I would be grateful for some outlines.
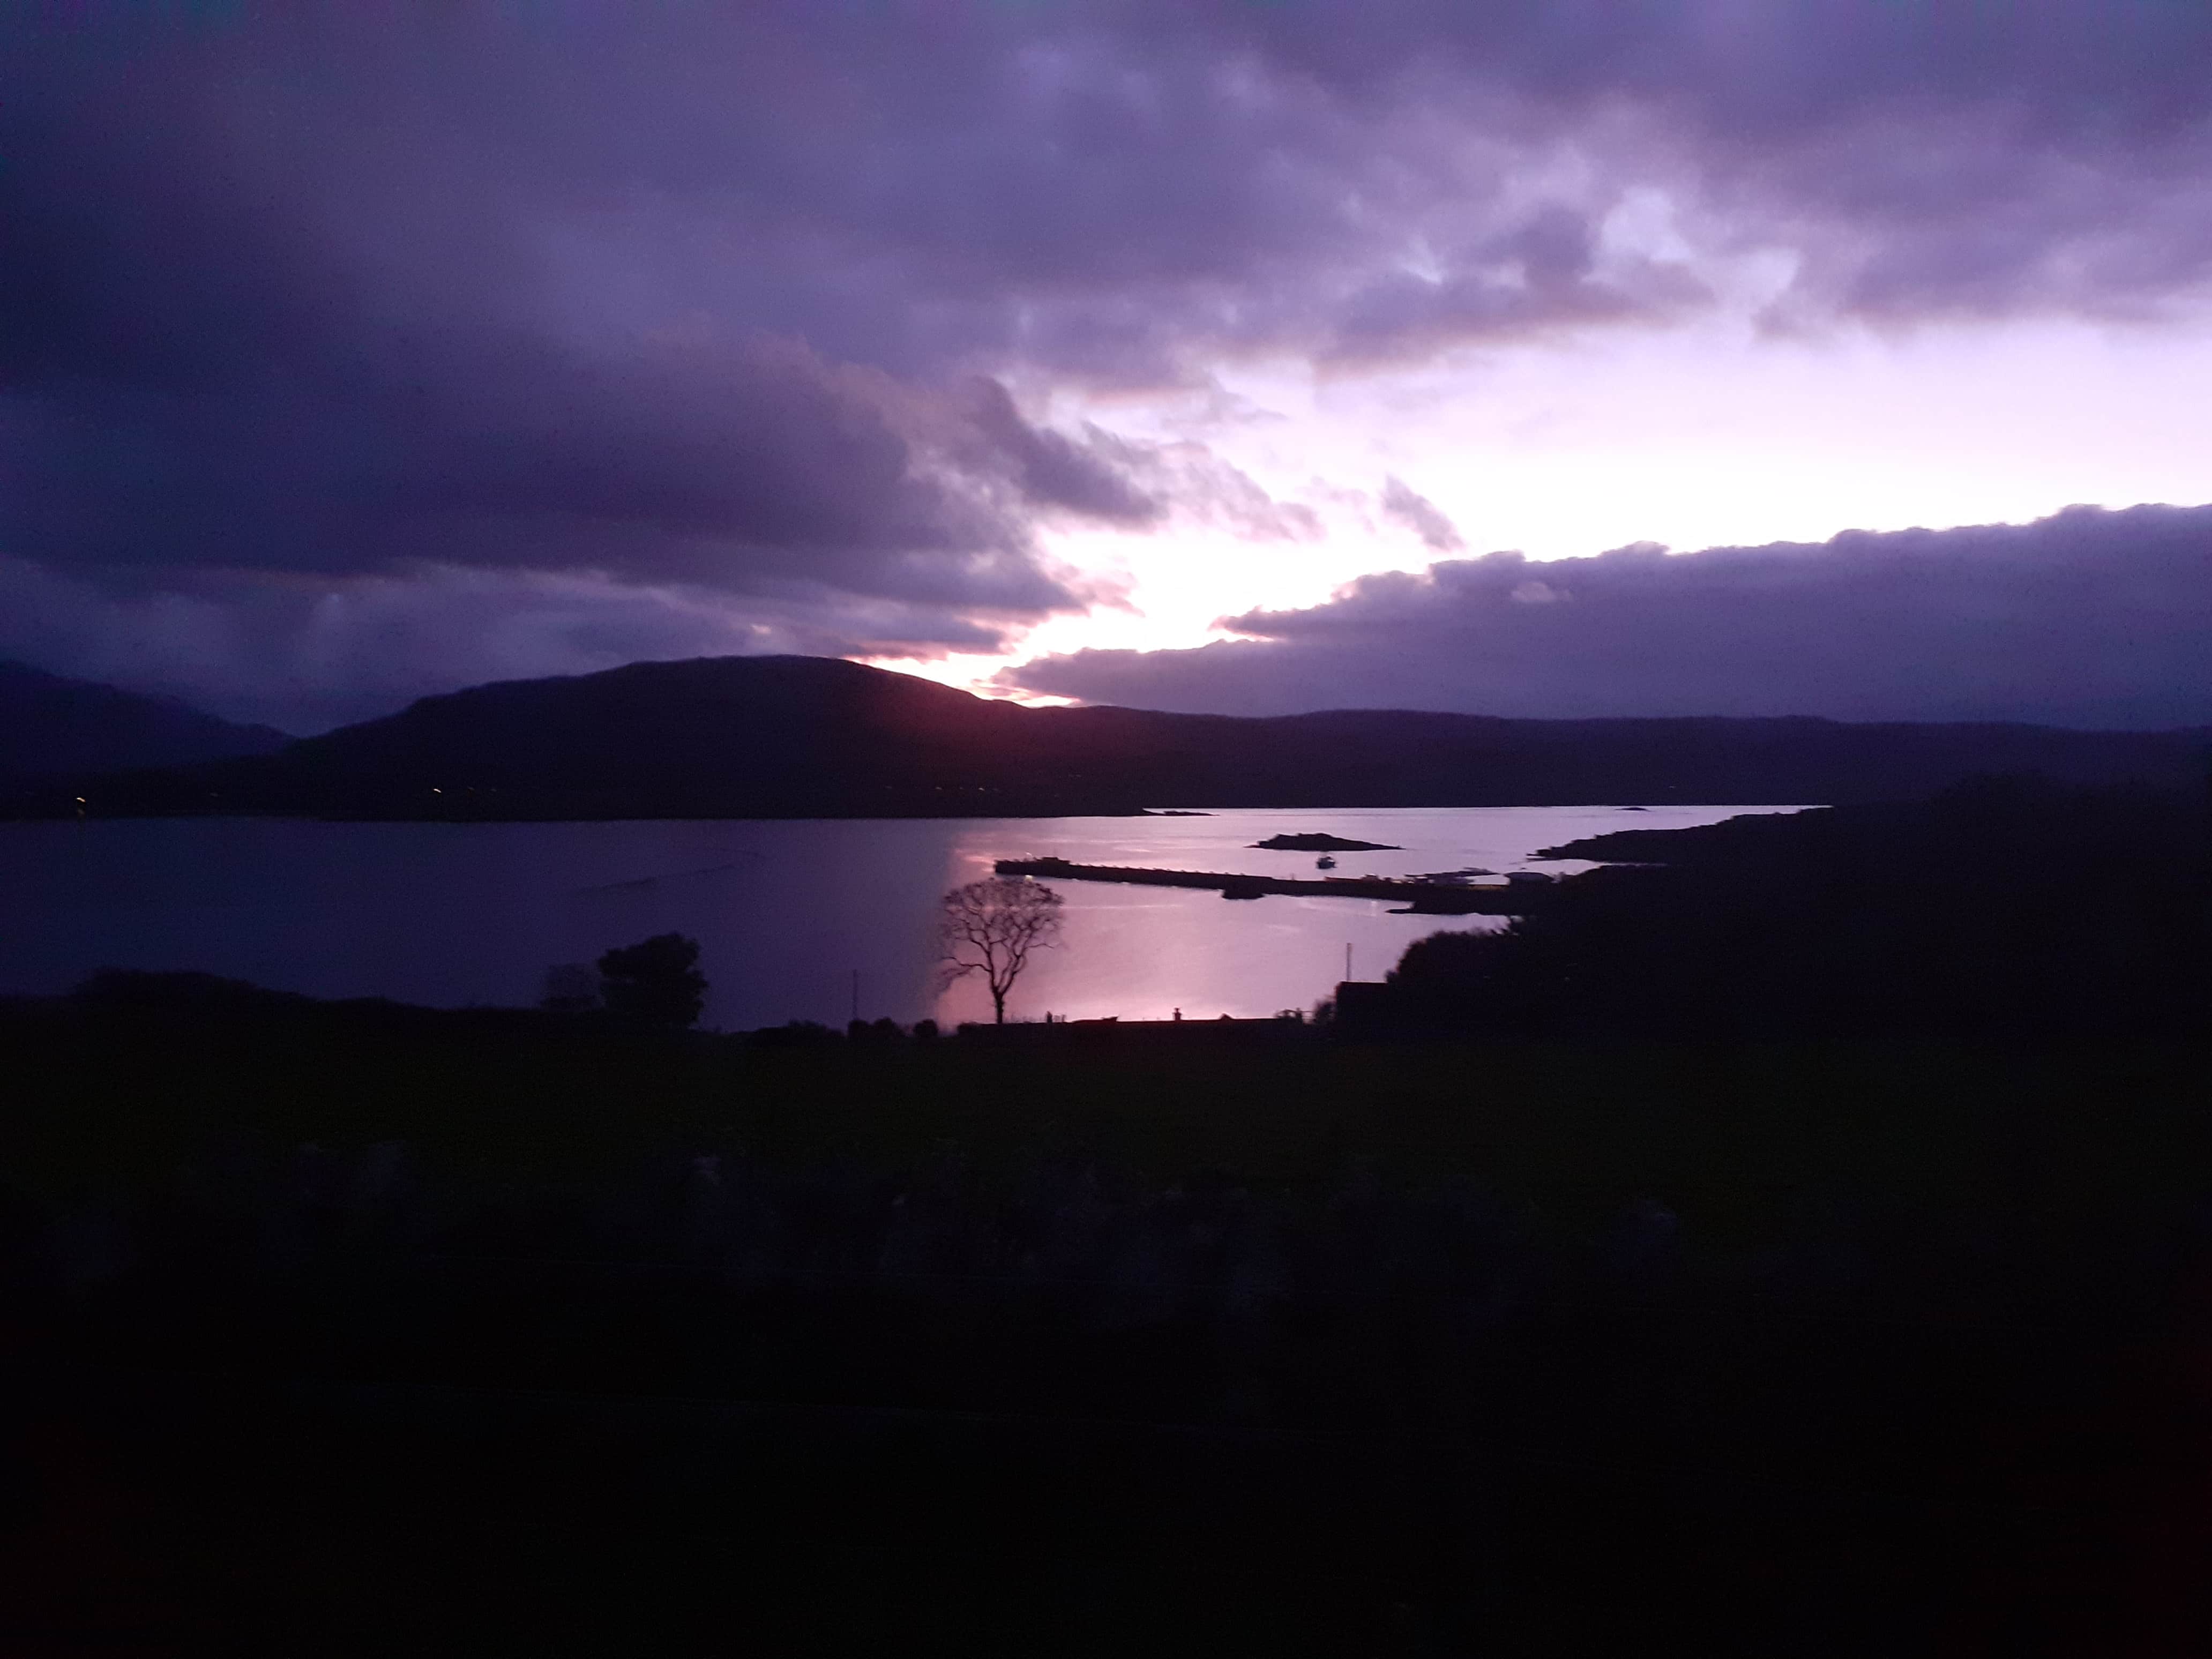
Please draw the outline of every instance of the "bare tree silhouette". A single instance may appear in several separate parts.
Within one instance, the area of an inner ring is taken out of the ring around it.
[[[1006,995],[1028,963],[1031,951],[1058,944],[1062,921],[1060,896],[1054,890],[1027,878],[994,877],[949,891],[942,897],[939,927],[942,981],[946,985],[975,972],[984,974],[993,1000],[996,1023],[1004,1024]]]

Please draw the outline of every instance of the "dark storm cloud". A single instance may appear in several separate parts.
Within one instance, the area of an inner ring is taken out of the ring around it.
[[[976,613],[1027,619],[1079,602],[1034,556],[1032,523],[1054,514],[1141,522],[1154,506],[1079,445],[1028,424],[999,387],[953,392],[828,358],[758,319],[678,313],[672,326],[594,331],[562,313],[546,216],[565,205],[532,108],[514,104],[505,124],[480,106],[516,94],[514,70],[471,85],[465,40],[412,41],[460,50],[448,63],[327,29],[302,42],[277,24],[185,39],[99,34],[94,21],[75,37],[45,31],[48,69],[9,109],[0,210],[12,234],[0,258],[0,436],[11,487],[0,522],[11,556],[139,581],[161,570],[255,569],[342,577],[428,563],[619,573],[758,595],[807,584],[825,593],[944,607],[945,642],[972,642]],[[646,117],[646,106],[603,106],[624,89],[614,73],[573,111],[579,120]]]
[[[1039,526],[1082,521],[1143,532],[1193,512],[1261,534],[1310,534],[1310,521],[1188,453],[1047,429],[1003,389],[1070,376],[1121,385],[1188,380],[1221,352],[1285,350],[1340,364],[1414,358],[1458,344],[1657,322],[1714,303],[1730,258],[1784,247],[1799,273],[1768,320],[1801,328],[1841,312],[1901,319],[2028,309],[2143,315],[2190,294],[2212,264],[2212,10],[2159,0],[1966,7],[1921,0],[1664,0],[1602,6],[1562,0],[1222,0],[1152,7],[1091,0],[787,0],[294,7],[111,3],[14,7],[0,24],[0,552],[134,606],[167,585],[197,605],[246,604],[253,574],[328,594],[429,570],[575,575],[649,605],[662,591],[714,593],[734,638],[804,610],[828,640],[876,637],[886,615],[921,648],[967,644],[1087,599],[1037,551]],[[1624,228],[1620,209],[1638,190],[1670,202],[1680,246]]]
[[[977,433],[1006,460],[1025,500],[1040,507],[1061,507],[1093,519],[1140,525],[1158,517],[1160,506],[1102,456],[1095,441],[1090,449],[1059,434],[1036,428],[1023,419],[1003,385],[988,379],[977,381],[970,392],[969,410]]]
[[[142,136],[52,132],[45,147],[19,144],[0,185],[12,250],[0,267],[0,341],[12,489],[6,545],[20,556],[86,567],[237,566],[339,573],[385,568],[411,558],[684,575],[743,591],[764,579],[1036,614],[1068,599],[1030,559],[1022,497],[1070,507],[1079,466],[1003,403],[977,428],[959,410],[781,339],[710,327],[636,335],[614,347],[556,330],[530,288],[511,224],[465,232],[410,219],[366,227],[376,253],[352,260],[328,221],[344,197],[325,179],[284,199],[293,160],[266,167],[224,134],[157,105],[135,109]]]
[[[2171,726],[2212,721],[2212,507],[2141,507],[2118,513],[2076,507],[2027,526],[1843,534],[1825,544],[1718,549],[1673,556],[1650,543],[1592,557],[1536,562],[1510,552],[1431,565],[1425,574],[1369,575],[1317,608],[1233,617],[1226,625],[1253,638],[1155,653],[1094,651],[1039,660],[1006,676],[1030,690],[1145,708],[1268,714],[1345,707],[1410,708],[1514,716],[1819,715],[1852,720],[2016,720],[2087,726]]]

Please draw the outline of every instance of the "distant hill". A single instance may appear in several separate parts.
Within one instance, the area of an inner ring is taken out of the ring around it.
[[[1265,719],[1164,714],[1114,708],[1033,708],[980,698],[931,682],[832,659],[768,656],[638,664],[587,676],[495,684],[420,701],[399,714],[290,744],[277,754],[107,777],[86,793],[94,814],[279,813],[346,817],[539,819],[690,817],[1043,816],[1133,811],[1145,805],[1309,806],[1681,803],[1832,803],[1919,796],[1977,773],[2035,773],[2070,783],[2193,781],[2211,733],[2092,733],[2023,726],[1850,725],[1815,719],[1523,720],[1413,712],[1344,711]],[[52,795],[17,801],[18,812],[58,811],[66,804]]]
[[[144,696],[0,661],[0,781],[74,780],[131,768],[145,768],[267,754],[291,741],[286,734],[266,726],[233,724],[170,698]]]

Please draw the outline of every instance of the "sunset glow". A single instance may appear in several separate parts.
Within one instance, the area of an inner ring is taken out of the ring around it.
[[[0,420],[0,653],[305,731],[472,683],[710,654],[841,655],[1005,696],[1164,697],[1226,710],[1348,696],[1540,714],[1682,702],[1698,629],[1764,630],[1775,663],[1802,663],[1831,631],[1822,600],[1784,621],[1758,598],[1787,569],[1705,552],[1904,530],[2034,526],[2068,507],[2212,503],[2212,254],[2200,232],[2212,168],[2212,18],[2188,7],[1680,3],[1621,7],[1334,4],[653,6],[535,8],[94,9],[65,27],[18,7],[0,25],[26,73],[4,179],[27,311]],[[1961,557],[1946,626],[2033,611],[2033,660],[2100,662],[2156,617],[2212,611],[2212,580],[2178,528],[2148,573],[2139,520],[2096,535],[2068,520],[2065,579],[2017,573],[1975,539],[1884,544],[1899,574],[1851,601],[1868,641],[1945,662],[1914,574]],[[1740,658],[1729,708],[2178,720],[2203,702],[2014,680],[1999,664],[1949,686],[1852,684],[1843,663],[1799,686]],[[1468,561],[1581,559],[1639,545],[1671,550],[1675,574],[1533,627],[1534,576],[1469,600]],[[1496,678],[1500,626],[1563,673]],[[1689,617],[1728,572],[1743,616]],[[1350,654],[1292,663],[1294,634]]]

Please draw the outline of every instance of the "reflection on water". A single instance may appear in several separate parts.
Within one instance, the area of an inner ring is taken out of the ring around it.
[[[1770,808],[1573,808],[1231,811],[1204,817],[934,821],[725,821],[532,824],[353,824],[238,819],[0,824],[0,991],[59,991],[101,966],[198,969],[323,996],[381,995],[442,1006],[533,1001],[548,967],[673,929],[698,937],[712,987],[706,1023],[735,1030],[805,1018],[842,1025],[855,1006],[867,1018],[988,1018],[988,997],[972,981],[939,996],[933,975],[933,906],[945,888],[988,874],[994,859],[1047,853],[1087,862],[1291,875],[1312,872],[1313,854],[1255,850],[1249,844],[1284,830],[1321,830],[1404,850],[1338,854],[1338,874],[1388,874],[1524,867],[1535,848],[1610,829],[1677,827]],[[1347,945],[1357,977],[1380,977],[1410,941],[1441,927],[1485,926],[1482,920],[1394,915],[1382,902],[1277,896],[1232,902],[1209,892],[1062,882],[1067,916],[1062,948],[1042,954],[1010,1001],[1010,1016],[1245,1017],[1312,1005],[1343,975]]]

